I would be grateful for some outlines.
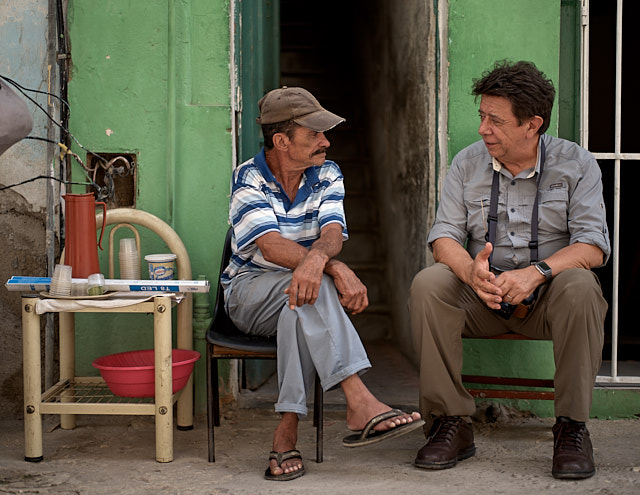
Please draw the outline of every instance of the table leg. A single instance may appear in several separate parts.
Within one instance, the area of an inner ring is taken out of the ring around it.
[[[186,292],[184,300],[179,303],[177,310],[177,347],[181,349],[193,349],[193,328],[192,324],[193,314],[193,294]],[[193,382],[194,378],[192,373],[177,402],[177,428],[180,430],[189,430],[193,429]]]
[[[68,379],[75,380],[75,314],[68,312],[61,312],[59,315],[59,336],[60,370],[60,380]],[[76,426],[76,415],[72,414],[64,414],[60,416],[60,425],[62,429],[74,429]],[[62,391],[61,402],[73,402],[73,391],[69,389]]]
[[[172,395],[172,357],[171,302],[169,297],[163,296],[154,298],[154,339],[155,361],[155,412],[156,434],[156,461],[161,462],[171,462],[173,458],[173,418]]]
[[[42,421],[40,411],[41,396],[42,392],[41,375],[40,319],[35,310],[36,296],[23,296],[21,301],[22,305],[23,354],[24,403],[25,453],[25,461],[38,462],[43,459],[42,432]]]

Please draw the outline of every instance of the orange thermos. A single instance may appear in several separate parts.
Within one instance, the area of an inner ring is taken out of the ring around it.
[[[93,193],[85,194],[67,194],[63,196],[65,200],[65,264],[72,266],[72,278],[88,278],[89,274],[100,273],[97,246],[102,250],[101,244],[106,222],[106,203],[96,201]],[[99,239],[96,244],[96,223],[95,208],[96,204],[103,206],[103,223]]]

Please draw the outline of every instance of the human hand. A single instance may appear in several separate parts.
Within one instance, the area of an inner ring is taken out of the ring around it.
[[[284,292],[289,295],[289,306],[292,311],[298,306],[306,304],[314,304],[317,299],[326,261],[324,257],[316,252],[311,250],[294,270],[291,282],[289,286]]]
[[[516,305],[520,303],[532,294],[536,288],[540,285],[540,279],[544,278],[532,265],[525,268],[512,270],[501,273],[496,279],[495,284],[502,290],[502,301],[511,304]]]
[[[502,300],[503,289],[496,285],[496,276],[490,269],[489,260],[493,247],[491,243],[487,242],[483,250],[479,252],[469,265],[468,268],[465,281],[487,305],[490,309],[500,309],[500,304]]]
[[[345,264],[336,260],[332,260],[327,266],[327,272],[333,279],[339,294],[339,300],[345,309],[354,315],[363,311],[369,304],[366,287],[349,267]]]

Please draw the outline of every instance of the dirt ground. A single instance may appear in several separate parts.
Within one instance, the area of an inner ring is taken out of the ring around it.
[[[163,464],[155,462],[153,418],[147,417],[79,416],[76,430],[65,431],[54,426],[54,416],[45,421],[44,460],[38,463],[24,462],[22,421],[0,421],[0,493],[31,494],[229,494],[284,493],[369,495],[378,493],[501,494],[572,494],[576,493],[623,494],[640,494],[640,420],[592,420],[589,425],[594,444],[598,472],[592,479],[577,481],[559,481],[551,477],[552,419],[529,418],[499,410],[489,423],[483,413],[475,424],[477,455],[452,469],[434,472],[414,468],[412,462],[424,439],[420,432],[359,449],[343,449],[340,440],[347,432],[344,422],[345,412],[341,407],[331,407],[325,413],[324,463],[315,463],[315,431],[309,418],[301,422],[299,446],[305,461],[306,475],[291,482],[266,482],[262,476],[267,463],[266,459],[277,418],[269,409],[235,409],[226,412],[220,428],[216,429],[217,462],[207,463],[206,419],[198,418],[192,431],[176,431],[174,435],[174,462]]]
[[[529,414],[494,405],[479,406],[474,422],[477,455],[451,469],[433,472],[415,468],[413,462],[416,452],[424,443],[422,432],[416,431],[403,437],[356,449],[342,448],[341,439],[349,433],[345,425],[346,407],[343,392],[336,390],[325,393],[324,463],[315,463],[315,434],[310,415],[301,422],[298,445],[305,463],[306,475],[290,482],[265,481],[263,476],[278,416],[272,411],[277,389],[276,381],[273,377],[255,391],[243,390],[233,407],[225,407],[220,429],[216,428],[216,463],[208,463],[206,417],[196,417],[194,430],[174,432],[174,461],[164,464],[155,462],[155,435],[153,418],[145,416],[78,416],[78,428],[64,431],[57,427],[57,416],[47,415],[43,424],[44,460],[38,463],[25,463],[23,423],[19,420],[0,419],[0,493],[23,494],[143,495],[303,493],[307,495],[324,494],[370,495],[392,493],[396,495],[411,494],[466,495],[470,493],[535,495],[588,493],[624,495],[640,493],[640,418],[625,420],[593,420],[589,422],[598,472],[593,478],[579,481],[559,481],[550,476],[553,442],[551,418],[534,418]],[[377,348],[371,346],[367,349],[375,364],[362,378],[373,393],[386,402],[407,411],[416,410],[418,379],[417,371],[400,354],[387,346],[383,357]]]

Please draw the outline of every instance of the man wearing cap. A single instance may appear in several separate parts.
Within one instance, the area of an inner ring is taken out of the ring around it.
[[[258,155],[239,166],[234,173],[230,206],[230,222],[233,228],[231,261],[222,276],[227,312],[238,328],[248,334],[277,335],[279,397],[274,409],[283,415],[274,435],[270,464],[265,473],[265,479],[286,481],[305,474],[300,454],[296,449],[298,417],[307,414],[306,398],[318,372],[324,391],[341,386],[347,399],[347,426],[356,433],[345,438],[342,444],[348,447],[365,445],[404,434],[420,427],[423,423],[418,413],[407,414],[393,409],[376,399],[358,377],[371,366],[359,337],[345,312],[360,313],[368,304],[366,288],[350,268],[335,258],[348,236],[343,208],[344,190],[342,173],[336,163],[325,159],[330,143],[323,134],[345,120],[324,109],[312,95],[304,89],[283,87],[270,92],[259,101],[260,117],[256,120],[263,127],[264,147]]]

